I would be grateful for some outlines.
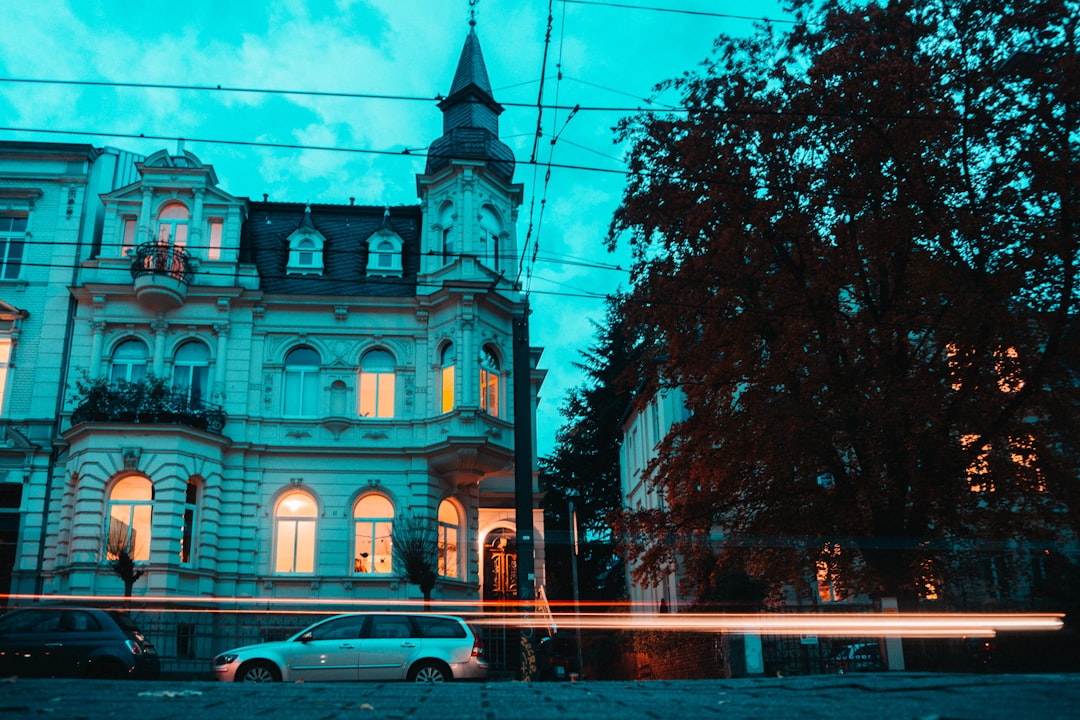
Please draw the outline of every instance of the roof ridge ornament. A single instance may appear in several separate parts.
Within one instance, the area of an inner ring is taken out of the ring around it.
[[[476,7],[479,1],[480,0],[468,0],[469,10],[469,26],[475,28],[476,24]]]

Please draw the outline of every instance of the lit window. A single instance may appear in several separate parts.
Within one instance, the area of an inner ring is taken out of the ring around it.
[[[0,337],[0,415],[6,414],[8,407],[5,394],[10,366],[12,343],[10,337]]]
[[[137,219],[134,217],[123,217],[122,225],[121,257],[127,257],[133,251],[137,227]]]
[[[990,474],[989,459],[991,447],[988,443],[980,447],[977,454],[969,464],[966,470],[971,492],[993,492],[995,488]],[[965,434],[960,437],[963,450],[970,452],[982,435],[976,434]]]
[[[317,507],[314,501],[307,493],[293,490],[281,498],[275,510],[275,554],[274,571],[278,573],[310,573],[314,571],[315,544],[317,516]]]
[[[139,340],[126,340],[118,345],[113,352],[110,373],[110,379],[111,383],[126,382],[138,382],[147,374],[147,361],[148,355],[146,345]]]
[[[501,229],[501,224],[496,215],[489,207],[485,206],[480,210],[480,256],[485,264],[497,271],[500,267],[499,248]]]
[[[194,543],[198,503],[198,484],[193,480],[189,480],[186,488],[180,549],[180,560],[182,564],[190,564],[193,559]]]
[[[499,387],[500,383],[500,375],[498,358],[490,346],[484,346],[481,351],[480,362],[480,405],[482,410],[495,417],[499,417],[500,397]]]
[[[202,342],[190,341],[180,346],[175,355],[174,359],[172,388],[174,392],[185,395],[188,400],[194,402],[199,402],[207,395],[209,374],[209,350]]]
[[[820,559],[816,562],[818,594],[820,602],[838,602],[844,599],[843,589],[839,581],[839,571],[838,562],[841,550],[839,544],[829,543],[823,549]]]
[[[319,394],[319,377],[321,358],[317,352],[307,347],[293,349],[286,357],[285,362],[283,392],[283,415],[290,417],[313,417],[318,414]]]
[[[26,236],[28,217],[21,215],[0,215],[0,279],[9,280],[19,278],[21,270],[26,240]]]
[[[997,385],[1002,392],[1011,393],[1021,390],[1024,384],[1018,350],[1011,347],[1006,349],[995,351],[995,370],[998,378]]]
[[[451,412],[454,407],[454,386],[455,378],[454,368],[456,356],[454,347],[452,343],[448,343],[442,350],[440,358],[440,410],[444,413]]]
[[[361,498],[354,507],[354,552],[353,573],[358,574],[387,574],[391,572],[392,562],[393,504],[383,495],[369,494]]]
[[[458,577],[459,571],[460,521],[457,509],[450,500],[443,500],[439,507],[438,518],[438,574],[445,577],[454,578]]]
[[[126,551],[133,561],[149,561],[150,552],[153,488],[151,481],[143,476],[128,476],[115,483],[109,493],[108,525],[107,529],[105,553],[106,560],[117,560],[122,551]]]
[[[1010,458],[1017,467],[1017,480],[1021,488],[1037,492],[1044,492],[1046,488],[1044,477],[1038,463],[1038,457],[1035,439],[1031,434],[1010,437]]]
[[[186,247],[187,241],[189,217],[188,209],[182,204],[178,203],[169,203],[160,212],[158,218],[157,243],[162,246],[173,246],[179,248]]]
[[[208,236],[207,259],[212,260],[219,260],[221,256],[223,232],[223,220],[218,218],[213,218],[209,220]]]
[[[395,367],[393,355],[384,350],[371,350],[364,354],[361,360],[359,374],[358,413],[360,417],[379,418],[389,418],[394,416]]]

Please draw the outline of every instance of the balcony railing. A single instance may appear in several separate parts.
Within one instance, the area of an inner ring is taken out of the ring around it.
[[[186,285],[190,284],[195,272],[194,264],[190,255],[184,248],[156,242],[150,242],[139,245],[134,252],[131,273],[134,279],[147,275],[162,275],[170,277]]]
[[[150,391],[145,385],[137,383],[121,383],[116,385],[91,387],[85,394],[80,404],[73,412],[71,418],[72,426],[85,422],[104,422],[160,424],[175,423],[220,435],[224,427],[226,416],[221,406],[192,397],[186,392],[154,390]]]

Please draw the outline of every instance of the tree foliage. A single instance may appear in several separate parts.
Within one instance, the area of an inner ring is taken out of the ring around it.
[[[619,464],[622,418],[629,405],[630,389],[624,386],[633,354],[622,323],[623,311],[619,297],[609,299],[605,322],[594,324],[597,334],[595,344],[581,353],[582,359],[576,366],[584,373],[586,380],[582,385],[571,390],[561,412],[564,422],[557,434],[553,455],[539,461],[546,492],[544,501],[547,555],[546,562],[549,598],[564,600],[572,597],[571,575],[572,533],[568,502],[573,501],[578,524],[579,572],[580,597],[585,600],[608,601],[622,599],[625,594],[624,568],[615,554],[609,516],[621,507]]]
[[[136,551],[134,544],[135,540],[127,531],[126,527],[111,527],[108,534],[106,551],[110,566],[116,576],[121,579],[124,585],[124,596],[128,598],[132,597],[133,585],[145,574],[146,569],[136,565],[134,558]]]
[[[1078,497],[1076,326],[1078,254],[1080,73],[1077,39],[1080,5],[1075,1],[896,0],[881,2],[790,2],[798,22],[783,31],[763,23],[750,38],[721,37],[709,62],[667,85],[683,92],[686,114],[640,115],[622,123],[619,136],[631,144],[631,175],[608,242],[632,245],[634,291],[626,304],[628,321],[654,348],[657,381],[683,388],[691,416],[664,441],[652,469],[665,511],[623,514],[618,526],[624,552],[650,581],[678,566],[701,589],[711,582],[686,560],[707,552],[778,585],[811,583],[817,563],[825,561],[849,590],[918,596],[958,581],[964,553],[1024,546],[1075,554]]]

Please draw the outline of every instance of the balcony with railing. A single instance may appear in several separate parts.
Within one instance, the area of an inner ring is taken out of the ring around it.
[[[138,383],[125,382],[108,384],[103,381],[96,381],[83,385],[76,409],[71,413],[71,426],[89,422],[167,424],[178,424],[220,435],[224,427],[226,416],[221,406],[206,402],[188,392],[174,390],[163,385],[160,381],[148,379]]]
[[[196,271],[196,262],[184,248],[164,243],[150,242],[139,245],[134,251],[131,268],[136,297],[140,304],[149,309],[159,312],[173,309],[185,303],[187,289]]]

